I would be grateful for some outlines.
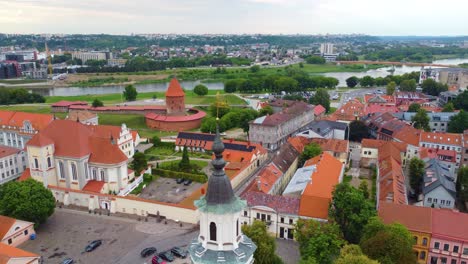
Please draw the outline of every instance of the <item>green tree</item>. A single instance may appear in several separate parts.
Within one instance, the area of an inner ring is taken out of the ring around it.
[[[392,81],[393,82],[388,83],[386,87],[386,94],[389,95],[393,95],[396,89],[396,83]]]
[[[363,194],[366,199],[369,199],[370,197],[369,188],[367,180],[363,179],[364,180],[361,180],[359,187],[359,189]]]
[[[203,133],[214,133],[216,130],[216,124],[217,122],[215,117],[210,117],[208,118],[204,118],[202,121],[202,123],[200,129]],[[224,130],[222,124],[220,124],[220,131],[223,132]]]
[[[468,167],[466,166],[462,166],[464,167],[459,168],[457,175],[456,188],[457,194],[456,192],[457,198],[457,199],[461,204],[463,208],[465,204],[467,201],[468,203]]]
[[[426,111],[423,109],[419,109],[416,114],[412,118],[413,126],[418,129],[422,129],[425,131],[430,131],[429,120],[430,120],[428,115]]]
[[[229,80],[225,82],[224,87],[224,91],[227,93],[235,93],[238,88],[238,81],[236,80]]]
[[[161,140],[158,136],[154,136],[152,139],[153,146],[156,147],[157,147],[161,145]]]
[[[339,258],[333,263],[336,264],[379,264],[379,262],[371,259],[364,255],[361,249],[358,245],[346,245],[341,249]]]
[[[259,65],[255,65],[251,67],[250,68],[250,72],[254,73],[258,73],[260,70],[260,66]]]
[[[330,96],[327,91],[327,90],[323,88],[319,88],[314,95],[309,99],[309,103],[312,104],[316,105],[320,104],[321,105],[325,108],[327,113],[330,111]]]
[[[290,92],[297,91],[299,83],[294,79],[290,77],[282,76],[275,80],[274,85],[274,90],[277,92],[285,91],[286,92]]]
[[[205,85],[199,84],[195,86],[193,91],[195,91],[193,92],[199,96],[203,96],[208,94],[208,89]]]
[[[43,186],[43,184],[33,179],[27,179],[29,180],[19,182],[17,181],[13,181],[0,186],[0,215],[4,215],[10,217],[27,221],[34,222],[36,227],[45,222],[46,222],[47,218],[53,214],[55,206],[55,199],[51,191]]]
[[[276,243],[275,238],[268,234],[266,226],[263,222],[255,220],[251,225],[242,225],[242,232],[251,239],[258,246],[254,254],[255,263],[264,264],[281,264],[282,262],[281,258],[275,254],[276,247]]]
[[[127,85],[124,90],[123,95],[127,102],[128,101],[135,101],[137,97],[138,93],[136,89],[133,85]]]
[[[133,170],[134,170],[136,174],[139,174],[142,170],[146,170],[148,166],[147,163],[146,155],[141,152],[136,152],[133,157],[133,161],[131,162],[131,166]]]
[[[430,95],[437,96],[441,93],[440,92],[446,91],[448,90],[448,86],[437,82],[433,79],[429,78],[425,80],[424,80],[421,85],[422,89],[423,92]]]
[[[325,64],[325,62],[326,62],[324,58],[320,56],[308,56],[306,59],[306,63],[311,64]]]
[[[369,257],[378,261],[383,264],[411,264],[416,263],[416,258],[412,248],[414,243],[413,237],[406,227],[400,224],[396,224],[385,225],[378,217],[374,217],[369,220],[369,223],[365,226],[360,244],[363,252]]]
[[[94,99],[92,103],[92,107],[101,107],[103,106],[103,102],[96,98],[97,99]]]
[[[262,116],[274,114],[272,113],[274,112],[272,107],[269,105],[264,106],[261,110],[260,108],[259,115]]]
[[[369,138],[369,132],[367,127],[364,122],[363,122],[359,120],[354,120],[356,121],[352,121],[349,125],[349,140],[356,142],[361,142],[363,138]]]
[[[455,110],[454,106],[452,102],[448,102],[450,103],[445,104],[442,110],[442,112],[454,112]]]
[[[309,159],[317,156],[321,154],[322,152],[321,146],[316,143],[312,143],[310,144],[309,144],[304,147],[304,151],[301,154],[299,160],[299,165],[301,166]]]
[[[413,79],[409,79],[411,80],[403,80],[400,84],[400,91],[408,91],[412,92],[416,91],[416,87],[417,85],[415,80]]]
[[[448,132],[453,133],[463,133],[467,128],[468,130],[468,112],[463,111],[465,110],[459,110],[461,111],[457,114],[451,117],[449,122],[448,125]]]
[[[362,78],[361,77],[360,83],[362,87],[369,87],[374,85],[375,83],[375,81],[373,77],[367,75]]]
[[[409,170],[409,174],[410,186],[418,196],[421,192],[421,187],[423,183],[423,177],[425,170],[425,162],[420,159],[416,157],[413,157],[410,161]]]
[[[407,112],[412,112],[416,113],[421,109],[421,105],[416,103],[413,103],[409,105]]]
[[[209,110],[212,116],[221,118],[231,110],[231,109],[228,103],[227,102],[220,99],[217,99],[212,105],[211,103]]]
[[[346,79],[346,83],[349,88],[353,88],[356,87],[359,83],[359,78],[355,76],[352,76]]]
[[[454,99],[454,105],[456,109],[462,109],[466,111],[468,111],[468,89],[461,93]]]
[[[358,243],[361,238],[361,234],[364,227],[367,223],[368,219],[376,214],[374,206],[370,201],[365,198],[363,193],[349,184],[342,182],[334,187],[332,203],[330,204],[329,217],[338,224],[346,240],[351,243]]]
[[[311,258],[318,263],[325,264],[331,264],[336,257],[339,255],[340,249],[345,243],[339,228],[335,223],[321,223],[315,220],[308,220],[300,219],[296,224],[295,233],[299,243],[300,248],[301,258],[308,263]]]
[[[182,154],[182,158],[180,162],[179,163],[179,168],[183,171],[190,171],[191,168],[189,156],[187,147],[184,147],[183,150]]]

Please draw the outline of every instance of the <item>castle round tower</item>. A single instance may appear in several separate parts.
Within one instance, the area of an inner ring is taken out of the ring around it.
[[[165,95],[166,97],[166,107],[167,115],[174,116],[186,115],[185,114],[185,94],[178,81],[176,78],[173,78],[170,83]]]

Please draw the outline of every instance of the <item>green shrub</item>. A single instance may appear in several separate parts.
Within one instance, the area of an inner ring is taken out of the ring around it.
[[[179,178],[189,179],[196,182],[204,183],[208,180],[206,175],[204,174],[196,174],[180,172],[155,168],[151,171],[153,175],[157,175],[163,177],[176,179]]]

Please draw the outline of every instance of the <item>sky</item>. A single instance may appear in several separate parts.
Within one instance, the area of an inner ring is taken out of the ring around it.
[[[0,0],[0,33],[30,33],[133,34],[144,33],[233,34],[351,34],[355,33],[374,35],[419,35],[430,36],[468,35],[468,0],[462,0],[335,0]]]

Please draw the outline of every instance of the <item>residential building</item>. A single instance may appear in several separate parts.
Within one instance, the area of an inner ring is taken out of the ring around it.
[[[299,101],[290,100],[278,99],[274,98],[276,99],[269,100],[268,105],[272,107],[273,111],[273,113],[278,113],[283,111],[283,109],[290,107]]]
[[[340,161],[327,153],[320,154],[321,155],[308,160],[304,165],[304,167],[313,166],[316,168],[310,178],[310,182],[306,183],[305,187],[300,197],[299,216],[305,218],[309,218],[321,221],[328,221],[328,211],[332,197],[333,188],[342,181],[345,167]],[[301,184],[293,179],[290,182]]]
[[[421,92],[417,92],[399,91],[400,92],[395,92],[394,96],[395,100],[395,104],[398,106],[404,105],[408,105],[408,106],[413,103],[421,104],[424,103],[429,102],[436,99],[437,98],[432,97]]]
[[[313,138],[310,143],[315,143],[319,145],[322,151],[329,154],[337,159],[345,165],[348,163],[349,147],[349,141],[347,140],[335,139],[331,139]]]
[[[264,147],[272,151],[277,149],[286,142],[289,137],[309,124],[314,120],[314,106],[308,104],[303,102],[297,102],[290,107],[286,108],[281,112],[266,116],[260,117],[250,122],[249,127],[249,140],[253,142],[261,144]]]
[[[21,74],[21,69],[18,62],[14,61],[2,61],[4,62],[0,62],[0,79],[4,79],[15,78],[21,77],[22,73]]]
[[[82,124],[91,125],[98,125],[98,115],[94,113],[87,111],[70,111],[66,117],[65,119],[75,121],[81,122]]]
[[[437,101],[440,106],[443,106],[448,103],[453,101],[458,95],[458,92],[450,91],[444,91],[439,94],[438,99]]]
[[[365,104],[361,103],[360,101],[356,99],[352,99],[347,102],[338,109],[332,114],[326,117],[325,119],[333,121],[343,122],[348,124],[353,121],[358,120],[363,116],[365,116]]]
[[[364,95],[364,103],[369,106],[370,105],[375,105],[373,104],[380,105],[391,105],[395,106],[396,104],[395,100],[395,96],[391,95],[370,94],[365,94],[367,95]]]
[[[277,238],[290,239],[294,239],[294,231],[295,225],[299,217],[299,207],[300,199],[298,198],[267,194],[260,192],[255,192],[250,191],[243,193],[241,197],[247,201],[248,208],[244,210],[241,217],[242,224],[251,224],[256,220],[262,221],[266,223],[268,232]]]
[[[450,118],[458,113],[452,112],[437,112],[435,113],[427,113],[427,114],[429,118],[429,126],[432,132],[446,132],[448,128],[448,123],[450,122]],[[394,116],[400,120],[408,122],[411,125],[413,125],[413,120],[412,120],[416,113],[412,112],[401,112],[399,113],[394,113]]]
[[[379,149],[384,145],[389,143],[400,152],[400,160],[404,160],[407,149],[407,144],[405,143],[399,142],[370,139],[363,139],[361,143],[361,167],[371,167],[376,166],[379,158]]]
[[[98,193],[107,193],[111,192],[118,193],[126,187],[134,177],[134,173],[129,173],[127,166],[129,154],[134,152],[132,136],[124,124],[121,128],[106,126],[87,126],[75,121],[65,120],[54,120],[47,128],[36,134],[27,144],[29,167],[24,173],[24,178],[31,177],[47,186],[54,186],[76,190],[83,190]]]
[[[38,255],[10,246],[0,243],[0,263],[5,264],[37,264],[41,263],[40,261],[41,257]]]
[[[0,215],[0,242],[9,246],[16,247],[20,245],[26,241],[30,239],[31,236],[35,235],[34,223],[20,220],[5,216]]]
[[[54,120],[54,116],[49,114],[38,114],[21,112],[5,111],[0,111],[0,145],[8,146],[23,149],[25,148],[27,142],[37,133],[45,128]]]
[[[461,161],[463,142],[463,134],[448,133],[434,132],[421,132],[419,145],[420,147],[431,148],[446,150],[452,150],[457,152],[456,160],[456,170],[459,168]]]
[[[311,124],[305,127],[295,135],[300,136],[308,138],[316,138],[339,139],[343,140],[347,139],[349,133],[349,129],[347,124],[342,122],[338,122],[327,120],[319,120],[311,122]]]
[[[199,235],[190,242],[188,250],[191,262],[197,264],[219,262],[252,264],[254,261],[253,255],[257,247],[246,235],[242,234],[241,225],[241,212],[244,212],[247,205],[246,201],[241,199],[235,195],[229,179],[224,172],[225,162],[223,158],[224,147],[219,134],[218,128],[212,149],[216,158],[212,162],[214,169],[213,174],[209,177],[206,195],[202,196],[199,200],[195,201],[195,205],[198,209],[200,217],[199,224],[200,228]]]
[[[84,101],[58,101],[60,102],[53,103],[51,106],[51,112],[55,113],[56,112],[69,112],[71,106],[88,106],[88,103]]]
[[[383,221],[386,224],[398,223],[404,225],[412,234],[415,242],[413,246],[413,249],[417,257],[418,264],[424,264],[429,263],[429,252],[431,243],[432,227],[432,212],[431,208],[382,202],[378,210],[378,215]]]
[[[0,185],[5,183],[16,179],[20,177],[23,172],[26,168],[27,163],[25,154],[23,150],[5,146],[0,146],[0,174],[1,176],[0,181]]]
[[[464,264],[468,263],[468,230],[466,227],[466,223],[468,223],[468,214],[449,210],[437,209],[431,209],[432,213],[432,235],[430,245],[429,259],[428,263],[433,264],[441,264],[445,263],[450,264],[455,263],[460,264]]]
[[[334,44],[332,43],[321,43],[320,48],[320,53],[323,54],[332,54],[336,53],[334,51]]]
[[[468,166],[468,129],[464,131],[463,136],[463,143],[462,162],[461,160],[462,165],[467,166]]]
[[[442,164],[442,165],[449,175],[455,175],[456,163],[456,155],[457,155],[456,151],[450,150],[435,149],[429,148],[425,148],[421,147],[419,153],[419,158],[424,161],[427,162],[432,159],[437,159],[438,163]]]
[[[281,184],[281,180],[283,173],[274,163],[270,163],[261,169],[255,179],[249,187],[248,190],[252,192],[259,192],[267,194],[280,194]]]
[[[110,59],[109,55],[111,54],[107,52],[72,52],[72,59],[78,59],[82,60],[83,65],[84,64],[89,60],[105,60]]]
[[[456,197],[455,176],[449,173],[449,169],[444,165],[440,163],[438,159],[433,158],[426,162],[425,168],[424,181],[423,194],[424,196],[423,205],[427,207],[446,208],[453,209],[455,206]]]

